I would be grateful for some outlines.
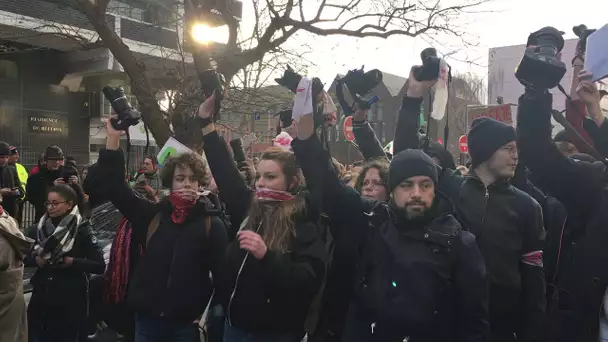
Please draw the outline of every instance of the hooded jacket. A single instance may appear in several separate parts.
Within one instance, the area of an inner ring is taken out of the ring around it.
[[[378,202],[364,199],[354,190],[341,183],[328,163],[329,157],[314,135],[306,141],[294,140],[292,146],[302,166],[309,188],[319,187],[323,189],[323,211],[349,229],[345,234],[357,236],[357,247],[360,253],[352,262],[357,265],[357,279],[343,339],[350,341],[403,341],[406,337],[416,341],[486,341],[488,332],[488,318],[485,268],[473,235],[460,229],[460,225],[452,215],[439,210],[429,223],[407,232],[393,213],[381,217],[377,213]],[[367,283],[366,273],[362,267],[364,260],[372,260],[376,265],[368,269],[382,271],[397,269],[392,286],[376,286],[384,283]],[[452,257],[445,257],[439,245],[429,240],[425,229],[438,230],[442,236],[453,236],[453,243],[443,242],[453,248]],[[398,318],[389,307],[378,307],[376,299],[384,302],[388,296],[400,300],[394,307],[399,308]]]
[[[545,234],[541,207],[532,197],[514,187],[506,181],[500,181],[486,187],[482,181],[473,173],[464,177],[458,172],[443,168],[439,177],[438,189],[448,196],[456,208],[456,215],[466,229],[475,235],[477,243],[486,263],[490,293],[490,312],[492,333],[498,335],[511,335],[516,332],[525,340],[538,340],[543,338],[544,331],[545,293],[545,283],[542,265],[542,250],[544,246]],[[397,122],[394,145],[395,153],[410,148],[420,148],[418,135],[419,116],[422,99],[404,97],[402,106]]]
[[[227,251],[227,266],[223,278],[224,284],[219,296],[226,309],[228,322],[238,328],[250,333],[275,334],[280,333],[303,334],[305,320],[311,304],[320,289],[325,271],[326,253],[323,239],[324,233],[319,224],[319,212],[310,198],[306,198],[306,214],[295,217],[295,233],[291,241],[287,252],[269,250],[261,260],[257,260],[240,249],[238,239],[232,242]],[[220,196],[226,202],[226,209],[231,213],[231,220],[234,227],[239,227],[248,214],[253,192],[244,181],[230,155],[227,144],[215,131],[204,135],[204,148],[206,157],[218,187]]]
[[[24,266],[23,259],[33,244],[33,240],[26,238],[20,230],[16,221],[3,211],[0,215],[0,341],[28,342],[27,329],[27,313],[23,290],[23,276]]]

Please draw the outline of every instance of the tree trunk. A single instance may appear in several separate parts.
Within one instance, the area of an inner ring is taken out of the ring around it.
[[[146,67],[134,57],[128,46],[124,44],[120,37],[108,25],[105,19],[104,11],[97,11],[95,7],[89,7],[82,10],[101,38],[106,46],[112,53],[116,59],[123,67],[131,81],[131,90],[138,100],[144,123],[146,124],[155,139],[158,146],[163,146],[168,139],[173,135],[164,119],[159,105],[155,97],[154,92],[144,72]]]

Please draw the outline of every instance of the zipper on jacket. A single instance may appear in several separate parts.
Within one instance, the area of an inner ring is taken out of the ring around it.
[[[231,308],[232,302],[236,292],[239,282],[241,274],[247,261],[250,254],[251,253],[247,252],[241,264],[236,278],[234,287],[229,299],[228,308],[228,317],[227,315],[229,325],[232,326],[231,313]],[[238,230],[240,231],[244,228],[248,220],[248,218],[246,218],[241,226],[242,227]],[[258,233],[262,225],[263,221],[264,220],[261,220],[255,232]]]
[[[483,187],[485,191],[485,201],[482,213],[481,222],[480,220],[480,225],[483,225],[485,219],[487,208],[489,197],[490,196],[489,192],[489,188],[478,177],[474,176],[467,176],[465,177],[466,181],[470,180],[474,180],[480,183]]]

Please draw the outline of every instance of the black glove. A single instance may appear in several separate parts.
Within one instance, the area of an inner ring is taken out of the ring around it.
[[[293,93],[295,94],[297,91],[297,87],[299,83],[302,78],[302,76],[298,74],[288,65],[286,70],[281,78],[275,78],[275,81],[280,85],[288,89]]]

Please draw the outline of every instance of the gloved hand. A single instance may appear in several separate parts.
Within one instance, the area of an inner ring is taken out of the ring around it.
[[[294,95],[297,91],[297,88],[299,83],[302,78],[302,76],[298,74],[288,65],[286,70],[281,78],[275,78],[275,81],[280,85],[290,90]]]

